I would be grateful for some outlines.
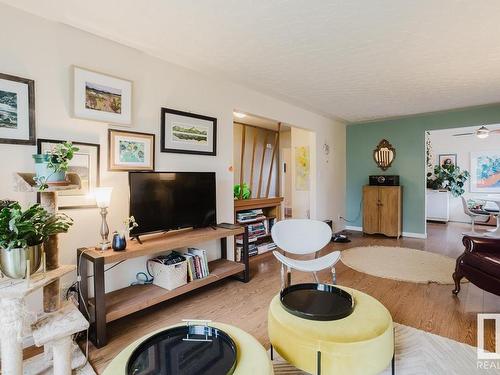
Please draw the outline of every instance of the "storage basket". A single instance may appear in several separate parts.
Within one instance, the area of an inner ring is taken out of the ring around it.
[[[148,259],[148,268],[150,272],[153,277],[153,284],[166,289],[171,290],[181,286],[187,284],[187,262],[185,261],[170,265],[165,265]]]

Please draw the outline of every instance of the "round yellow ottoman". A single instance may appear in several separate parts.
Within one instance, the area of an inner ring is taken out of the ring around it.
[[[391,362],[394,350],[394,338],[392,317],[387,309],[376,299],[362,292],[350,288],[338,286],[354,296],[355,306],[353,313],[347,317],[339,320],[329,321],[315,321],[301,318],[287,312],[281,305],[279,295],[275,296],[271,302],[268,314],[268,334],[273,348],[288,362],[301,370],[314,374],[318,373],[319,366],[323,375],[331,374],[340,375],[366,375],[377,374],[384,370]]]
[[[233,339],[237,347],[237,364],[233,375],[246,375],[250,374],[257,375],[274,375],[273,368],[265,349],[253,336],[238,328],[230,325],[215,322],[208,325],[221,329]],[[155,331],[135,341],[124,349],[112,360],[103,373],[103,375],[123,375],[127,373],[127,361],[134,350],[144,341],[155,334],[165,330],[183,324],[179,324]]]

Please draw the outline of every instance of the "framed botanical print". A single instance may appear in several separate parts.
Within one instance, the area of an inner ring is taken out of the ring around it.
[[[108,136],[108,170],[113,171],[150,171],[154,170],[155,149],[155,134],[123,131],[114,129],[109,129]]]
[[[35,145],[35,104],[34,81],[32,80],[5,74],[0,74],[0,143],[5,143],[31,145]]]
[[[77,67],[73,67],[74,84],[73,111],[75,117],[116,124],[127,125],[131,125],[132,105],[132,82],[128,80],[107,75]]]
[[[471,152],[470,189],[471,192],[482,193],[500,193],[500,150],[493,151]]]
[[[58,209],[92,208],[97,206],[95,200],[91,193],[95,188],[99,186],[100,180],[100,145],[96,144],[80,142],[72,142],[79,150],[74,153],[73,157],[69,162],[69,167],[68,172],[77,173],[81,180],[81,188],[77,190],[58,191]],[[37,139],[37,153],[42,154],[50,150],[56,145],[65,141],[59,140]]]
[[[212,117],[185,112],[166,108],[161,108],[161,152],[207,155],[216,156],[217,127],[217,119]]]
[[[457,164],[457,154],[440,154],[438,157],[438,162],[440,166],[452,165],[456,166]]]

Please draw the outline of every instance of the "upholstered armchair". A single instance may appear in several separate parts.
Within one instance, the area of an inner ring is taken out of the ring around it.
[[[464,276],[472,283],[480,288],[493,294],[500,295],[500,238],[484,237],[474,237],[465,235],[463,238],[463,243],[465,247],[464,253],[457,258],[455,271],[453,277],[455,284],[454,295],[458,294],[460,290],[460,281]]]

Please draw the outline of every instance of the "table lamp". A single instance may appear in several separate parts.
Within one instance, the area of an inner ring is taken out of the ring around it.
[[[98,208],[99,208],[102,220],[100,229],[101,241],[99,245],[102,252],[110,247],[110,242],[108,239],[109,232],[109,228],[107,223],[106,218],[108,212],[107,209],[110,204],[112,189],[111,187],[99,187],[94,190],[94,194]]]

